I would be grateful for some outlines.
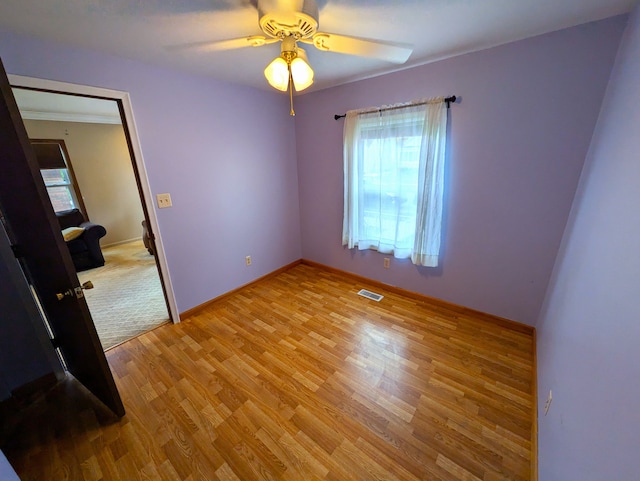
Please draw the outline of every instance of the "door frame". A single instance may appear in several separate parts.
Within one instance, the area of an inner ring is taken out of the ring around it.
[[[130,142],[131,156],[137,172],[138,181],[141,193],[141,199],[143,209],[147,214],[154,237],[157,263],[161,276],[170,313],[173,323],[179,323],[180,319],[167,261],[154,205],[153,196],[149,182],[136,126],[130,97],[128,92],[44,79],[8,74],[9,82],[12,87],[20,87],[52,92],[108,99],[119,101],[122,107],[121,114],[124,118],[123,127]]]

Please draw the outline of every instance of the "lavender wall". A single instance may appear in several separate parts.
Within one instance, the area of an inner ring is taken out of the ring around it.
[[[17,475],[7,460],[1,450],[0,452],[0,478],[4,481],[21,481]]]
[[[173,207],[156,211],[158,218],[179,311],[191,308],[300,258],[299,209],[293,119],[289,117],[286,98],[279,94],[223,83],[210,79],[158,68],[124,59],[47,43],[0,31],[0,55],[8,73],[126,91],[130,94],[151,189],[154,194],[168,192],[172,195]],[[246,255],[252,255],[253,265],[246,268],[244,261]]]
[[[541,480],[587,481],[640,479],[638,460],[640,445],[640,349],[640,304],[637,297],[640,284],[640,187],[640,12],[639,5],[632,15],[618,55],[589,152],[548,294],[538,325],[538,364],[539,410],[543,407],[548,391],[553,389],[553,399],[548,415],[539,417],[539,468]]]
[[[528,324],[535,323],[545,293],[625,20],[619,17],[585,25],[387,75],[305,95],[297,99],[296,129],[303,257],[393,285]],[[382,255],[371,251],[349,251],[341,246],[342,208],[342,121],[335,122],[332,115],[352,109],[455,93],[462,101],[450,108],[451,140],[447,178],[444,242],[440,268],[419,268],[406,261],[391,260],[391,269],[383,269]]]

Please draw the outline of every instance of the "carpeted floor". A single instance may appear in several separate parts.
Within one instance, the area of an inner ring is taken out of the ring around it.
[[[101,343],[105,350],[143,333],[169,321],[169,318],[154,257],[147,252],[141,240],[102,249],[105,260],[105,266],[77,273],[81,283],[91,280],[94,285],[94,289],[84,291]]]

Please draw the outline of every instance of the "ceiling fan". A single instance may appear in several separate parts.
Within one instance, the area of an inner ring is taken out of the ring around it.
[[[182,46],[188,48],[196,48],[208,51],[230,50],[245,47],[260,47],[272,43],[281,42],[281,54],[267,66],[264,72],[270,85],[281,91],[289,91],[291,106],[291,115],[295,115],[293,109],[292,90],[301,91],[313,84],[313,73],[303,49],[299,47],[298,43],[310,44],[320,51],[332,52],[379,59],[390,62],[401,64],[406,62],[412,52],[412,46],[405,44],[380,41],[318,31],[319,21],[319,13],[316,0],[258,0],[253,3],[257,8],[259,25],[264,35],[257,35],[218,41],[211,41],[194,43]]]

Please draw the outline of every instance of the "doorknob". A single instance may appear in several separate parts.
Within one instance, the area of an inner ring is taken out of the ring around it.
[[[75,294],[75,296],[79,299],[84,296],[82,291],[83,289],[87,290],[89,289],[93,289],[94,287],[93,283],[90,280],[85,282],[80,286],[72,289],[68,289],[63,293],[56,293],[56,296],[59,301],[63,300],[66,296],[71,297]]]

